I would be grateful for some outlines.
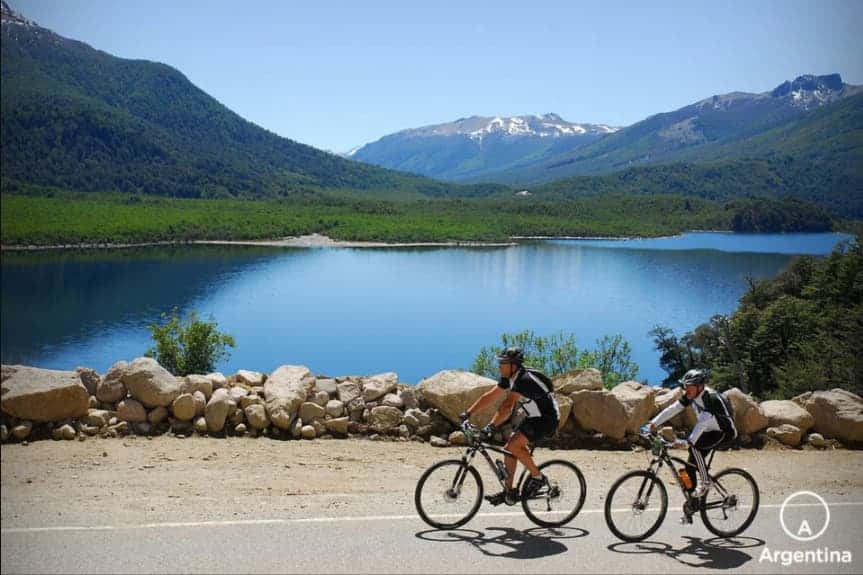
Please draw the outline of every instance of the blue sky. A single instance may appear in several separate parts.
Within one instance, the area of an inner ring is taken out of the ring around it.
[[[10,0],[11,7],[44,26],[118,56],[161,61],[176,67],[198,86],[247,119],[281,135],[324,149],[344,151],[397,130],[453,120],[468,115],[512,115],[554,112],[571,121],[628,125],[655,113],[672,110],[714,94],[735,91],[763,92],[802,73],[841,73],[847,83],[863,84],[863,1],[581,2],[330,1],[288,2],[200,0],[135,2],[116,0]]]

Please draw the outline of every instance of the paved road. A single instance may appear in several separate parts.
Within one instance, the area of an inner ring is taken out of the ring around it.
[[[754,573],[863,573],[863,502],[830,503],[830,523],[822,536],[812,543],[795,542],[781,529],[779,503],[763,504],[756,520],[745,535],[732,541],[715,539],[698,520],[692,526],[679,525],[677,511],[671,508],[663,526],[647,543],[622,544],[607,530],[601,510],[587,508],[566,528],[554,530],[534,527],[518,510],[499,511],[488,507],[462,530],[444,531],[432,530],[413,515],[391,515],[359,517],[164,523],[144,525],[51,526],[43,528],[2,527],[2,573],[40,572],[93,573],[136,572],[287,572],[320,573],[409,572],[414,573],[619,572],[660,573],[724,571]],[[798,563],[786,565],[760,560],[766,547],[770,552],[823,549],[851,551],[852,563]],[[823,522],[812,505],[799,505],[794,511],[795,521],[809,517],[815,532]]]

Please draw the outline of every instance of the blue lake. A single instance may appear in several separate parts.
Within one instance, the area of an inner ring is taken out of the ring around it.
[[[7,253],[2,256],[2,361],[64,370],[85,365],[103,372],[113,361],[140,356],[151,344],[147,326],[175,307],[213,315],[222,329],[236,336],[237,346],[219,368],[227,374],[241,368],[267,372],[282,364],[305,364],[318,374],[339,375],[397,371],[403,381],[413,383],[444,368],[468,368],[481,346],[497,344],[501,333],[530,329],[540,335],[561,331],[575,333],[580,347],[591,348],[601,335],[620,333],[631,343],[640,378],[655,384],[665,378],[648,332],[656,325],[667,325],[681,334],[716,314],[733,312],[750,279],[774,276],[797,254],[824,255],[849,236],[838,234],[753,235],[704,232],[648,240],[557,240],[525,242],[514,248],[384,248],[380,249],[306,248],[272,248],[237,246],[181,246],[99,251]]]

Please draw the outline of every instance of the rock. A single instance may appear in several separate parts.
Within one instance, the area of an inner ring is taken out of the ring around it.
[[[316,433],[316,437],[321,437],[327,433],[327,429],[322,420],[314,420],[310,425],[315,428]]]
[[[238,405],[240,404],[242,399],[248,396],[248,390],[238,386],[228,388],[229,397]]]
[[[180,387],[175,377],[153,359],[148,357],[138,357],[124,371],[121,380],[131,396],[141,402],[145,407],[152,408],[161,406],[168,407],[181,392]]]
[[[0,426],[0,441],[4,442],[7,441],[10,435],[10,432],[8,428],[5,424],[1,425]]]
[[[567,422],[570,416],[572,408],[572,401],[569,397],[555,393],[555,398],[558,404],[560,416],[558,430],[562,429]]]
[[[431,417],[429,414],[418,409],[410,409],[405,412],[404,419],[405,423],[415,428],[425,425],[431,424]]]
[[[207,422],[204,416],[200,416],[195,419],[194,424],[194,428],[197,433],[201,434],[205,434],[208,430]]]
[[[326,413],[324,408],[317,403],[309,402],[304,402],[299,409],[299,417],[306,423],[310,423],[317,419],[322,419]]]
[[[798,428],[804,433],[811,429],[815,422],[815,418],[805,409],[793,401],[789,400],[769,400],[761,403],[761,408],[768,419],[768,425],[771,427],[777,427],[787,423]]]
[[[759,431],[766,428],[768,424],[768,419],[761,408],[750,395],[744,393],[737,388],[732,388],[722,393],[731,403],[734,413],[735,425],[739,434],[753,435]]]
[[[192,395],[195,402],[195,417],[204,415],[206,406],[207,400],[204,394],[200,391],[195,391]]]
[[[554,388],[556,393],[563,395],[569,395],[576,391],[587,390],[603,390],[603,385],[601,372],[595,368],[588,368],[584,369],[578,369],[557,377],[553,379]]]
[[[401,438],[409,438],[410,436],[410,430],[407,425],[403,424],[398,427],[398,433]]]
[[[396,393],[390,393],[385,395],[381,401],[381,405],[392,407],[399,409],[404,409],[404,405],[401,399]]]
[[[108,425],[110,426],[114,426],[118,424],[119,423],[119,419],[115,416],[112,416],[109,420]]]
[[[767,428],[766,432],[767,436],[777,440],[786,445],[793,447],[797,447],[800,445],[803,433],[798,427],[790,424],[780,424],[782,425]]]
[[[283,365],[271,374],[264,385],[265,404],[270,420],[274,425],[283,429],[288,429],[299,407],[305,402],[315,383],[315,380],[306,366],[295,366]]]
[[[317,434],[315,427],[311,425],[304,425],[301,429],[301,437],[304,439],[314,439]]]
[[[463,431],[457,430],[450,433],[448,439],[449,443],[453,445],[462,446],[467,445],[467,440]]]
[[[246,425],[243,423],[237,423],[234,428],[234,432],[238,435],[242,435],[246,433],[247,429]]]
[[[236,374],[236,381],[251,386],[259,386],[264,384],[264,375],[260,372],[244,370],[239,370]]]
[[[220,432],[223,430],[228,417],[236,409],[236,405],[225,388],[222,388],[215,391],[207,403],[205,410],[205,418],[207,426],[207,431],[211,433]]]
[[[129,365],[126,361],[118,361],[112,365],[101,380],[97,387],[95,395],[99,401],[106,403],[116,403],[127,396],[127,391],[121,380],[122,376]]]
[[[444,439],[436,436],[432,436],[429,441],[430,445],[434,447],[446,447],[450,444]]]
[[[114,437],[127,434],[129,431],[129,423],[125,421],[121,421],[117,423],[109,426],[109,430]]]
[[[91,395],[88,399],[88,407],[91,409],[97,409],[100,407],[101,403],[94,395]]]
[[[361,397],[357,397],[345,406],[352,421],[358,422],[362,420],[362,416],[365,410],[365,403]]]
[[[150,411],[147,417],[148,421],[153,425],[157,425],[161,423],[166,420],[169,415],[168,408],[161,406]]]
[[[362,393],[363,399],[367,402],[374,401],[395,390],[398,383],[398,375],[393,372],[388,372],[371,376],[363,379],[362,388]]]
[[[673,442],[677,439],[674,428],[671,426],[664,426],[659,430],[659,435],[664,439],[669,442]]]
[[[81,367],[77,367],[75,371],[78,375],[82,384],[85,388],[89,396],[95,396],[98,386],[101,381],[101,378],[97,372],[91,368]]]
[[[243,410],[235,408],[228,416],[228,420],[231,425],[235,426],[241,423],[245,423],[245,415]]]
[[[637,434],[642,426],[650,420],[651,416],[656,410],[654,399],[656,389],[635,381],[625,381],[614,387],[611,392],[622,404],[626,413],[626,433]]]
[[[227,378],[220,372],[214,372],[206,375],[205,377],[211,382],[212,386],[212,391],[222,388],[227,387]],[[209,399],[209,396],[206,397]]]
[[[308,400],[320,406],[325,407],[329,399],[329,394],[325,392],[321,391],[315,391],[313,390]]]
[[[133,428],[136,434],[145,436],[150,435],[152,429],[152,425],[148,422],[144,422],[138,423],[133,424]]]
[[[794,398],[793,401],[808,411],[814,418],[813,430],[825,437],[834,438],[850,445],[857,445],[863,442],[863,399],[859,396],[843,389],[835,389],[828,391],[822,391],[808,392]]]
[[[807,436],[807,442],[814,447],[818,448],[822,448],[826,446],[826,441],[822,434],[816,433],[812,433]]]
[[[325,410],[326,414],[332,417],[337,418],[342,416],[344,412],[344,404],[339,400],[334,399],[327,402],[325,406]]]
[[[202,375],[191,374],[184,377],[181,377],[179,382],[182,394],[192,394],[196,391],[201,391],[207,400],[210,398],[214,390],[213,380],[210,377]]]
[[[337,384],[337,391],[338,399],[347,405],[354,400],[362,397],[362,389],[359,383],[352,381],[347,381]]]
[[[197,407],[195,397],[189,393],[184,393],[177,397],[172,404],[172,412],[175,418],[181,421],[189,421],[193,419],[197,412]],[[199,393],[203,396],[203,392],[197,391]]]
[[[117,416],[119,420],[131,423],[147,422],[147,413],[145,407],[137,400],[131,398],[127,398],[117,403]]]
[[[388,406],[377,406],[371,410],[369,418],[369,426],[378,433],[382,433],[398,427],[402,422],[402,412],[396,408]]]
[[[60,438],[64,440],[74,440],[77,435],[75,428],[68,424],[65,424],[57,428]]]
[[[13,426],[11,432],[14,437],[20,440],[26,439],[30,434],[32,430],[33,425],[31,421],[23,420],[25,421],[20,421],[17,425]]]
[[[315,380],[315,385],[314,390],[316,393],[321,391],[326,392],[329,396],[333,396],[338,393],[337,384],[335,379],[327,378],[320,378]]]
[[[80,418],[87,414],[89,407],[89,395],[77,372],[49,370],[23,366],[8,366],[7,377],[0,385],[0,409],[6,414],[22,419],[43,422]]]
[[[302,434],[303,423],[301,419],[297,417],[291,423],[289,427],[290,431],[292,437],[296,439],[300,438]]]
[[[346,436],[348,432],[350,421],[348,417],[340,417],[324,421],[324,425],[328,431],[334,434],[342,436]]]
[[[87,415],[84,418],[84,423],[90,426],[98,427],[96,428],[107,426],[112,416],[112,412],[107,410],[93,409],[88,409]]]
[[[452,423],[459,423],[459,415],[466,410],[483,394],[497,385],[496,381],[469,372],[456,370],[445,370],[423,380],[419,383],[418,388],[427,403],[438,410]],[[481,427],[488,424],[499,406],[499,402],[480,412],[472,414],[470,419],[473,424]]]
[[[404,409],[415,409],[419,407],[419,402],[416,391],[410,388],[409,388],[399,390],[399,398],[401,399]]]
[[[241,398],[239,404],[240,408],[244,409],[250,405],[264,405],[264,402],[262,398],[255,394],[250,394]]]
[[[627,412],[617,396],[606,390],[584,390],[575,392],[570,395],[572,402],[572,416],[581,429],[596,431],[615,439],[624,439],[627,429]]]
[[[244,410],[245,416],[249,424],[253,429],[262,430],[269,426],[270,422],[263,404],[253,404],[247,406]]]

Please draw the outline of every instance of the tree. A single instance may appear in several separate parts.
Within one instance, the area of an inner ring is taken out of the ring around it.
[[[226,347],[235,347],[235,341],[232,336],[218,331],[216,322],[211,316],[209,321],[200,320],[197,313],[193,311],[186,316],[185,320],[181,320],[177,308],[173,308],[171,315],[162,313],[162,319],[167,321],[162,325],[153,324],[149,326],[155,345],[144,354],[155,359],[172,374],[182,376],[194,373],[207,373],[213,371],[218,362],[231,356]]]

